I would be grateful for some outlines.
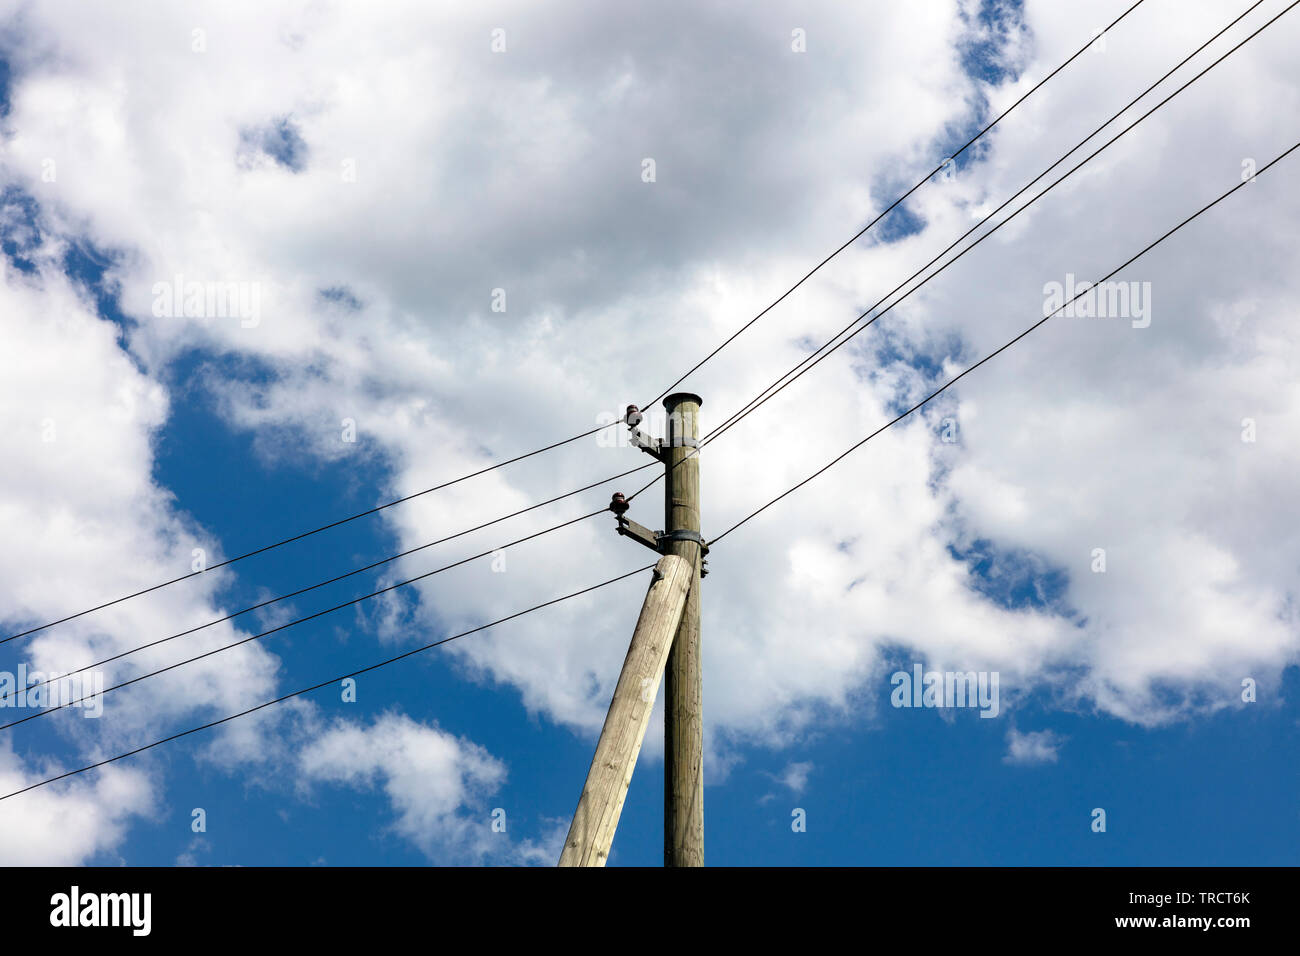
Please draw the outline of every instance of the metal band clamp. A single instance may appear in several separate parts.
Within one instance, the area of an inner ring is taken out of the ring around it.
[[[657,538],[662,549],[663,542],[678,540],[692,541],[700,546],[702,554],[707,554],[709,549],[701,533],[692,530],[680,529],[672,531],[658,533]]]

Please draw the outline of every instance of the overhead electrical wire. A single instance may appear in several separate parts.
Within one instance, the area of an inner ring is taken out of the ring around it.
[[[460,632],[384,660],[289,693],[247,709],[162,738],[125,752],[37,782],[0,796],[0,802],[39,788],[133,756],[161,745],[220,725],[248,715],[293,698],[336,684],[345,679],[357,677],[431,649],[548,607],[583,595],[634,576],[655,566],[650,564],[583,589],[564,595],[468,630]]]
[[[166,743],[239,718],[293,698],[388,665],[435,647],[634,576],[655,566],[650,564],[578,591],[551,600],[489,623],[430,643],[407,652],[290,693],[239,712],[160,739],[137,748],[73,770],[41,780],[0,797],[1,801],[135,755]],[[708,543],[715,544],[778,502],[821,475],[876,436],[922,407],[958,381],[1037,329],[1086,293],[1086,289],[957,375],[924,399],[864,438],[809,476],[738,521]],[[1106,281],[1248,184],[1251,180],[1243,180],[1184,219],[1097,281],[1094,286]],[[1255,180],[1300,147],[1298,141],[1256,171]]]
[[[702,443],[703,448],[760,407],[804,374],[878,320],[1050,192],[1053,189],[1247,43],[1255,38],[1300,1],[1293,2],[1198,73],[876,315],[870,314],[907,284],[941,259],[963,240],[1021,195],[1264,1],[1259,0],[1202,44],[1133,100],[810,355],[807,356],[761,391],[757,397],[711,432]],[[836,341],[861,321],[871,315],[870,319],[839,341]]]
[[[29,690],[117,661],[133,654],[197,632],[240,616],[275,604],[379,567],[429,548],[458,538],[617,479],[653,467],[653,463],[647,463],[582,487],[444,537],[395,554],[336,576],[266,600],[180,632],[140,645],[85,666],[62,673],[58,677],[27,685]],[[498,550],[520,542],[515,541],[438,570],[445,570],[491,554]],[[565,522],[538,533],[543,534],[568,526],[571,522]],[[0,695],[0,707],[10,698]],[[591,517],[602,512],[598,511],[585,516]]]
[[[30,635],[246,559],[377,513],[397,505],[585,438],[621,423],[616,420],[430,487],[240,554],[198,571],[193,571],[11,635],[0,640],[0,644]],[[648,408],[700,368],[845,249],[863,235],[938,172],[986,134],[1029,97],[1054,77],[1145,1],[1136,0],[1107,26],[981,129],[977,134],[899,197],[852,237],[823,259],[793,285],[653,399],[641,407]]]
[[[922,273],[1043,178],[1165,81],[1174,73],[1265,1],[1256,1],[1181,60],[1078,143],[917,270],[900,283],[821,346],[767,386],[756,396],[727,418],[701,441],[701,448],[710,444],[821,361],[868,327],[1024,211],[1200,78],[1294,7],[1295,1],[1215,60],[1155,106],[1028,201],[887,307],[836,344],[837,340]],[[629,502],[651,486],[660,476],[628,497]]]
[[[964,377],[1016,343],[1038,328],[1097,285],[1108,280],[1194,220],[1249,183],[1249,178],[1243,180],[1166,232],[1133,256],[1050,313],[986,356],[967,368],[913,406],[853,445],[818,470],[747,515],[708,542],[711,547],[776,503],[821,475],[878,435],[924,406]],[[1300,146],[1299,141],[1258,170],[1255,174],[1257,178]]]
[[[1238,49],[1290,9],[1289,6],[1195,76],[1164,100],[824,355],[822,352],[862,318],[869,314],[896,292],[949,252],[959,243],[1022,194],[1148,94],[1193,57],[1262,3],[1263,0],[1258,0],[1190,53],[1100,126],[991,212],[985,216],[969,230],[883,297],[853,322],[810,356],[813,361],[770,394],[766,392],[809,360],[808,358],[780,377],[760,394],[727,419],[702,442],[705,446],[774,396],[858,333],[885,314]],[[592,483],[451,535],[450,535],[399,553],[323,581],[242,609],[196,627],[136,647],[60,676],[60,679],[112,662],[141,651],[364,572],[441,543],[446,542],[532,510],[536,509],[617,479],[654,466],[647,464]],[[658,474],[626,499],[630,502],[658,481],[662,474]],[[466,561],[492,554],[489,551]],[[52,682],[53,678],[41,684]]]
[[[500,550],[537,538],[604,513],[606,509],[602,508],[490,549],[324,609],[158,669],[143,674],[76,699],[67,701],[0,725],[3,730],[58,711],[111,691],[135,684],[194,662],[232,649],[337,611],[357,605],[368,600],[493,554]],[[57,683],[72,675],[100,665],[93,664],[32,686]],[[185,635],[191,631],[172,635],[144,646],[153,647]],[[121,654],[100,663],[118,659],[127,655]]]
[[[238,718],[283,701],[370,671],[440,645],[559,602],[570,599],[627,578],[651,568],[651,564],[592,586],[532,607],[498,620],[423,646],[386,660],[288,694],[240,712],[161,739],[152,743],[81,768],[48,778],[0,797],[3,800],[134,755],[162,744]],[[876,436],[922,407],[967,375],[1033,332],[1089,291],[1085,288],[1069,300],[957,375],[919,402],[844,451],[821,468],[746,516],[709,541],[710,546],[715,544],[795,491],[811,482]],[[1242,180],[1168,230],[1090,286],[1094,287],[1108,280],[1252,181]],[[1298,141],[1256,171],[1255,180],[1300,147]],[[574,523],[601,512],[595,512],[568,522]],[[411,582],[403,582],[385,590],[390,590]]]
[[[961,147],[918,181],[853,236],[827,256],[783,294],[733,333],[644,407],[649,407],[673,390],[798,288],[808,279],[879,222],[936,174],[981,138],[1029,97],[1054,77],[1144,2],[1138,0],[1045,77],[1040,80]]]
[[[369,509],[227,559],[198,571],[191,572],[9,636],[0,640],[1,644],[33,634],[197,576],[235,563],[387,509],[434,491],[438,491],[518,461],[531,457],[594,434],[618,423],[612,422],[563,440],[480,469],[462,476],[390,501]]]

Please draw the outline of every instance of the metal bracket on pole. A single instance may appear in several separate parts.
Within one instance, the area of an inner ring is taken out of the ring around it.
[[[704,554],[708,553],[707,545],[702,535],[698,532],[691,530],[675,530],[668,532],[662,532],[657,536],[662,540],[683,540],[692,541],[700,545]]]
[[[660,553],[659,540],[659,534],[622,515],[617,515],[617,530],[618,534],[629,538],[655,551]]]
[[[682,529],[668,532],[662,532],[657,535],[659,550],[663,553],[668,553],[667,543],[676,540],[683,540],[695,542],[700,546],[700,574],[702,579],[708,575],[707,562],[705,558],[710,551],[704,537],[698,532]]]
[[[658,460],[663,460],[663,444],[662,439],[655,439],[635,427],[630,427],[630,442],[635,446]]]
[[[643,415],[636,405],[629,405],[626,410],[624,420],[628,427],[631,444],[660,461],[666,461],[662,439],[653,438],[636,427],[643,419]]]
[[[672,541],[679,540],[692,541],[699,545],[701,550],[701,577],[708,576],[706,557],[710,550],[704,538],[700,533],[690,530],[654,531],[626,517],[626,515],[615,511],[617,523],[616,531],[620,535],[628,538],[660,554],[668,553],[667,544]],[[626,507],[621,494],[617,494],[616,499],[620,507]]]

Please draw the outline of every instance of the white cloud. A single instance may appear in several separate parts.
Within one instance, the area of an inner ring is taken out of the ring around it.
[[[211,845],[205,837],[197,836],[190,840],[184,851],[177,856],[174,865],[180,867],[191,867],[199,865],[200,857],[210,851]]]
[[[806,788],[809,776],[814,766],[811,762],[792,762],[786,766],[785,770],[776,778],[796,795],[802,794]]]
[[[420,848],[434,863],[492,862],[554,863],[560,849],[526,840],[516,844],[510,835],[510,816],[506,809],[489,806],[488,800],[505,781],[506,767],[479,746],[441,730],[438,726],[421,724],[404,715],[388,713],[366,726],[340,720],[305,747],[298,762],[303,781],[345,785],[363,789],[381,787],[396,814],[393,830]],[[505,826],[494,829],[496,819]]]
[[[4,469],[0,469],[0,519],[9,545],[0,552],[0,603],[5,607],[6,635],[81,610],[86,606],[189,571],[193,547],[215,549],[205,532],[176,510],[167,492],[152,482],[152,438],[167,413],[167,395],[158,383],[136,368],[118,345],[114,325],[94,316],[82,295],[55,267],[62,250],[54,243],[27,251],[36,271],[28,275],[0,262],[0,332],[7,346],[0,353],[0,413],[11,426]],[[76,748],[60,771],[144,742],[164,726],[188,725],[265,700],[274,688],[274,659],[257,646],[248,646],[104,697],[105,717],[87,721],[71,710],[47,718]],[[178,622],[204,623],[221,615],[211,596],[219,582],[214,575],[136,602],[129,602],[8,644],[12,671],[20,662],[47,675],[84,667],[179,629]],[[11,799],[0,816],[25,836],[3,844],[7,862],[23,858],[29,845],[49,841],[51,855],[81,861],[119,841],[124,820],[147,809],[154,797],[154,777],[101,770],[93,773],[134,784],[118,809],[81,813],[81,825],[65,826],[63,806],[84,807],[101,784],[61,784]],[[106,686],[229,642],[236,632],[228,623],[100,668]],[[35,783],[46,763],[27,749],[30,724],[4,731],[11,779]],[[245,739],[244,759],[263,750],[255,722],[213,735],[217,747]],[[28,715],[6,709],[6,721]]]
[[[1063,738],[1049,730],[1020,733],[1013,726],[1007,733],[1008,752],[1003,758],[1005,763],[1027,765],[1057,762],[1060,748],[1064,742]]]
[[[153,783],[140,767],[110,766],[95,774],[75,778],[58,788],[43,788],[7,800],[0,808],[0,846],[5,866],[65,866],[85,864],[98,854],[115,849],[125,837],[128,826],[136,818],[149,815],[154,809]],[[28,767],[14,752],[10,741],[0,742],[0,789],[7,794],[37,782],[40,778],[70,770],[46,759]]]
[[[408,493],[581,429],[668,383],[879,209],[938,160],[933,141],[983,97],[1002,110],[1128,4],[1026,3],[1026,23],[997,55],[1024,73],[1001,88],[971,81],[960,68],[971,3],[763,8],[738,19],[725,3],[658,7],[652,13],[506,3],[471,18],[425,4],[238,3],[88,8],[53,2],[0,8],[22,30],[2,174],[36,195],[53,222],[124,254],[113,271],[124,310],[140,322],[124,350],[67,285],[46,272],[40,289],[7,272],[0,406],[21,435],[0,498],[4,526],[30,546],[4,554],[5,607],[42,619],[170,575],[202,535],[150,480],[150,439],[168,415],[161,372],[193,345],[266,363],[274,381],[209,381],[223,414],[268,455],[346,464],[358,446],[379,450],[394,470],[375,500]],[[1268,686],[1297,655],[1295,474],[1300,355],[1290,331],[1298,279],[1289,267],[1299,195],[1286,165],[1267,175],[1121,276],[1152,283],[1153,324],[1057,319],[965,380],[938,408],[889,432],[716,547],[704,598],[706,713],[716,765],[737,742],[789,743],[823,720],[858,718],[889,691],[879,672],[881,647],[904,644],[936,669],[1000,671],[1005,694],[1052,690],[1070,704],[1152,724],[1228,704],[1246,673]],[[706,533],[716,533],[889,419],[897,390],[919,397],[924,381],[899,355],[917,351],[958,371],[1040,316],[1045,282],[1103,273],[1238,179],[1244,157],[1263,161],[1289,144],[1275,119],[1298,106],[1286,18],[929,286],[709,449],[703,468]],[[1015,111],[953,183],[926,185],[912,203],[927,228],[897,243],[859,242],[688,382],[703,395],[706,431],[968,227],[972,208],[996,205],[1231,17],[1217,2],[1193,0],[1173,20],[1149,4]],[[594,735],[602,719],[642,592],[631,582],[448,646],[470,675],[512,686],[531,710]],[[424,582],[416,619],[425,630],[472,626],[633,567],[643,559],[601,519],[510,550],[504,575],[479,562]],[[638,453],[590,439],[383,513],[403,549],[641,463]],[[275,659],[252,646],[139,701],[139,728],[157,718],[273,697]],[[998,605],[949,549],[981,540],[1026,552],[1069,576],[1061,601],[1076,613]],[[62,664],[214,610],[201,591],[115,611],[31,642],[33,655]],[[175,276],[260,282],[262,322],[153,318],[152,286]],[[612,486],[397,563],[395,576],[418,573],[600,506]],[[305,146],[304,170],[238,162],[242,131],[289,117]],[[34,436],[47,416],[72,440],[44,448]],[[343,286],[361,303],[356,311],[321,299],[319,290]],[[935,439],[942,415],[960,422],[956,447]],[[1270,14],[1260,15],[1182,73],[1185,77]],[[504,23],[509,52],[491,54],[488,29]],[[394,613],[389,637],[427,638]],[[794,24],[807,29],[808,53],[789,50]],[[340,442],[342,419],[357,421],[359,445]],[[652,491],[632,516],[656,525]],[[643,157],[656,158],[658,182],[640,182]],[[1239,440],[1245,417],[1259,423],[1256,443]],[[508,312],[489,310],[496,287],[507,289]],[[189,46],[196,23],[206,30],[206,54]],[[58,159],[57,182],[39,180],[47,157]],[[1096,547],[1108,551],[1104,575],[1089,568]],[[258,749],[227,731],[236,756]]]

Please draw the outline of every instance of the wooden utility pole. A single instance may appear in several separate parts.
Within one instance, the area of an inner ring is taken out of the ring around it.
[[[690,393],[674,393],[663,400],[668,413],[668,433],[662,449],[666,469],[665,522],[662,544],[665,553],[681,556],[692,564],[692,578],[682,619],[670,650],[665,675],[665,783],[664,808],[665,866],[703,866],[703,753],[700,585],[704,548],[700,521],[698,419],[702,398]]]
[[[559,866],[604,866],[607,858],[673,641],[681,623],[693,577],[699,576],[691,561],[673,554],[665,554],[658,562],[622,668],[575,814],[559,862]]]
[[[665,866],[703,866],[702,680],[700,646],[700,580],[707,572],[705,556],[709,551],[700,531],[698,415],[702,400],[692,393],[674,393],[663,400],[668,413],[667,438],[656,439],[637,428],[644,417],[636,405],[628,405],[625,417],[632,445],[664,464],[666,470],[665,531],[653,531],[626,516],[632,501],[615,491],[608,509],[617,517],[617,533],[661,555],[630,646],[560,861],[561,866],[604,866],[661,679],[665,685],[665,796],[664,800]]]

